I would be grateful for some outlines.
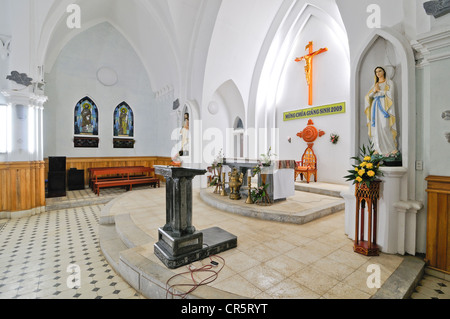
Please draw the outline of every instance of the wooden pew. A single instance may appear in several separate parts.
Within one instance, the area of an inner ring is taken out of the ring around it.
[[[105,170],[106,171],[110,172],[111,169],[118,170],[124,168],[130,169],[135,168],[146,168],[143,166],[123,166],[119,167],[100,167],[88,168],[89,182],[89,186],[93,191],[94,189],[94,183],[101,180],[109,180],[122,177],[115,173],[111,174],[104,174]]]
[[[115,187],[120,186],[128,186],[131,191],[133,185],[146,184],[151,184],[156,187],[160,187],[160,182],[159,178],[155,177],[154,171],[155,172],[154,168],[142,167],[121,167],[117,168],[102,169],[101,171],[95,171],[93,174],[93,189],[95,193],[99,196],[101,188]],[[100,176],[106,176],[104,175],[111,177],[106,179],[99,179]]]

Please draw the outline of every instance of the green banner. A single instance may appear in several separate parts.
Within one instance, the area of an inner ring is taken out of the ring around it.
[[[339,114],[342,114],[346,112],[346,102],[340,103],[312,108],[289,112],[285,112],[283,116],[284,121],[289,121],[307,118],[323,116]]]

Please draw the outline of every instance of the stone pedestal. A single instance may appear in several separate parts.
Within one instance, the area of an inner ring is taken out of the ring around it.
[[[154,249],[155,254],[168,268],[173,269],[180,267],[205,258],[211,255],[216,254],[237,247],[237,237],[219,228],[213,228],[202,231],[197,231],[193,225],[192,220],[192,181],[195,176],[206,174],[206,170],[192,169],[188,168],[161,166],[155,166],[155,174],[164,176],[166,180],[166,225],[159,229],[159,241],[155,244]]]

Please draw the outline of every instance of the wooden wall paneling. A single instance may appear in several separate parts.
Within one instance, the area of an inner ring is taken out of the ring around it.
[[[132,166],[139,166],[152,167],[155,165],[169,165],[172,161],[170,157],[166,157],[149,156],[151,157],[116,157],[94,158],[67,158],[66,163],[68,171],[71,168],[75,168],[80,170],[84,170],[85,180],[86,187],[89,182],[89,176],[88,169],[96,167],[109,167]],[[48,159],[45,159],[45,179],[48,175]],[[161,181],[165,181],[163,177],[160,177]]]
[[[447,194],[438,194],[438,201],[437,199],[438,205],[438,226],[437,231],[438,235],[437,242],[437,267],[440,269],[447,269],[447,243],[448,231],[447,208]]]
[[[437,213],[438,209],[437,208],[437,193],[428,193],[427,228],[427,258],[430,265],[437,265],[437,259],[436,244],[438,235],[437,230],[438,221],[437,218],[438,214]]]
[[[43,162],[15,162],[13,163],[0,163],[0,181],[1,185],[0,192],[0,211],[6,211],[10,212],[25,211],[45,206],[45,186],[43,176],[43,171],[45,167]]]
[[[7,179],[8,173],[8,169],[6,164],[0,162],[0,211],[6,211],[9,206],[9,203],[10,199],[8,190],[9,188],[10,183]]]
[[[450,229],[447,233],[447,250],[446,254],[447,258],[447,268],[445,269],[449,274],[450,272]],[[447,222],[450,223],[450,195],[448,195],[447,198]],[[449,226],[448,228],[450,228]]]
[[[11,201],[9,209],[9,211],[17,211],[17,197],[19,191],[20,193],[20,189],[18,189],[18,186],[20,186],[18,174],[18,170],[15,168],[11,168],[10,171],[11,190],[10,195]]]
[[[44,165],[42,161],[39,161],[34,163],[35,167],[34,171],[35,177],[34,175],[36,189],[35,187],[34,191],[35,201],[34,207],[41,207],[45,206],[45,182],[43,178],[43,169]]]
[[[0,163],[0,211],[14,212],[21,211],[25,211],[37,208],[44,207],[46,202],[45,195],[45,181],[48,177],[49,162],[46,158],[44,161],[26,162],[16,162]],[[74,168],[84,170],[86,186],[88,184],[88,169],[95,167],[134,166],[139,166],[152,167],[156,165],[168,165],[172,162],[171,158],[154,156],[150,157],[130,157],[108,158],[68,158],[66,162],[67,164],[66,169]],[[158,176],[163,183],[164,181],[163,176]]]
[[[427,247],[426,260],[430,267],[450,273],[450,177],[438,176],[430,176],[425,179],[428,183],[427,191],[428,195],[427,218]]]

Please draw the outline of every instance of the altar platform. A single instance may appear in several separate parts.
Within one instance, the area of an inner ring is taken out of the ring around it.
[[[200,191],[200,197],[205,203],[222,211],[263,220],[297,224],[304,224],[331,214],[341,211],[345,209],[345,203],[339,193],[348,187],[344,185],[340,185],[323,183],[318,184],[297,182],[295,184],[296,190],[302,191],[296,191],[294,196],[290,197],[283,201],[276,202],[270,205],[265,205],[245,204],[246,198],[239,200],[232,200],[225,196],[218,194],[214,194],[210,188],[204,189]]]
[[[191,299],[340,299],[401,298],[407,297],[424,267],[416,258],[382,254],[377,257],[366,257],[353,252],[353,242],[344,233],[344,211],[338,211],[303,224],[261,219],[224,211],[208,204],[201,199],[201,191],[196,189],[193,193],[193,224],[198,230],[219,227],[238,236],[238,247],[220,254],[223,261],[215,258],[223,269],[212,283],[199,287],[184,297]],[[163,184],[160,189],[145,189],[128,192],[108,203],[102,210],[99,222],[99,235],[101,250],[111,266],[135,289],[148,299],[171,299],[167,284],[170,279],[179,274],[171,283],[189,284],[193,282],[186,266],[176,269],[168,269],[154,253],[154,245],[158,240],[158,228],[166,223],[165,204],[165,190]],[[367,287],[367,267],[373,263],[381,266],[381,289]],[[327,201],[341,201],[330,196],[298,191],[298,206],[302,199],[311,199],[317,195]],[[316,199],[309,202],[310,207],[304,206],[305,210],[311,210],[325,202]],[[212,274],[199,272],[192,275],[198,283]],[[191,264],[197,269],[210,263],[210,258]],[[186,293],[192,286],[179,286],[175,292]],[[275,206],[260,209],[268,213]],[[204,192],[214,191],[211,187]]]

